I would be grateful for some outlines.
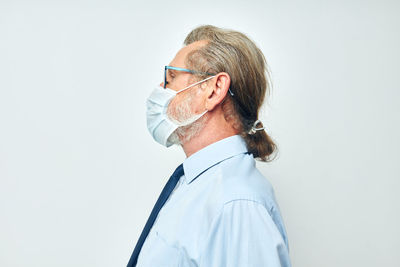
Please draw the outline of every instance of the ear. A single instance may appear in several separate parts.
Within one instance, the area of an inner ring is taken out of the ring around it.
[[[207,87],[206,92],[205,106],[208,111],[212,110],[219,104],[223,101],[227,93],[230,86],[230,77],[228,73],[224,72],[220,72],[212,79],[210,79],[210,82]]]

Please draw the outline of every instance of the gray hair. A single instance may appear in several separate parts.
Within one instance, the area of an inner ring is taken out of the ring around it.
[[[271,138],[266,132],[263,125],[258,119],[258,113],[264,101],[265,95],[269,96],[272,85],[268,68],[264,55],[251,39],[244,34],[237,31],[219,28],[212,25],[202,25],[192,30],[184,40],[184,44],[188,45],[194,42],[202,40],[208,40],[207,44],[189,53],[186,58],[185,64],[189,68],[203,72],[215,73],[224,72],[228,73],[231,79],[230,88],[234,95],[233,96],[228,93],[222,104],[225,118],[240,134],[245,139],[248,150],[257,159],[261,161],[272,161],[271,156],[278,148]],[[202,74],[196,74],[197,79],[204,79],[206,76]],[[254,132],[252,129],[258,129]]]

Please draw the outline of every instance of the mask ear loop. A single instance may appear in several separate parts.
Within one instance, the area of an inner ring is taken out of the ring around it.
[[[176,94],[177,94],[191,87],[203,82],[212,78],[216,76],[215,74],[214,76],[212,76],[197,82],[186,87],[176,92]]]
[[[213,76],[207,78],[190,85],[176,92],[176,94],[177,94],[191,87],[201,83],[210,79],[211,79],[217,75],[213,75]],[[198,114],[196,119],[194,119],[194,121],[201,117],[207,112],[208,112],[207,108],[202,114]],[[184,126],[188,124],[186,122],[184,125],[180,125],[180,126]]]

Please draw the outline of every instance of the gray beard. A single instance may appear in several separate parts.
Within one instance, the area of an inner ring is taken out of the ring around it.
[[[206,124],[206,118],[207,114],[203,114],[206,116],[203,116],[189,125],[179,127],[172,133],[168,139],[168,141],[174,144],[178,145],[182,145],[190,141],[194,138],[197,137]]]
[[[199,135],[199,134],[206,124],[206,120],[207,114],[204,114],[203,116],[191,123],[187,125],[178,127],[170,136],[167,140],[173,144],[182,145],[192,140],[195,137]],[[193,93],[191,93],[184,101],[175,107],[173,114],[171,110],[167,110],[167,114],[171,120],[178,124],[187,121],[196,116],[196,114],[193,114],[191,110],[191,105],[193,97]],[[178,118],[173,118],[175,117],[171,115],[174,114]]]

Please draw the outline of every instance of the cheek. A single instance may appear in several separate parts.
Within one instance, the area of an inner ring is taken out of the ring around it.
[[[205,103],[204,98],[204,93],[200,90],[196,90],[196,91],[184,93],[184,92],[175,96],[171,101],[168,106],[167,110],[167,114],[172,116],[175,117],[180,113],[184,111],[185,112],[189,112],[193,114],[198,114],[204,112]]]
[[[168,105],[166,113],[169,115],[175,115],[176,111],[175,113],[176,106],[177,100],[176,102],[177,98],[175,96],[170,102]]]
[[[199,89],[194,94],[194,96],[192,100],[192,110],[197,114],[204,112],[205,106],[204,92],[203,91]]]
[[[176,77],[171,81],[168,84],[169,88],[176,90],[179,90],[187,86],[187,79],[181,75],[178,75],[178,77]]]
[[[176,118],[176,117],[181,109],[182,109],[182,101],[186,100],[185,99],[181,94],[178,94],[172,99],[168,105],[167,110],[167,114],[171,116]]]

